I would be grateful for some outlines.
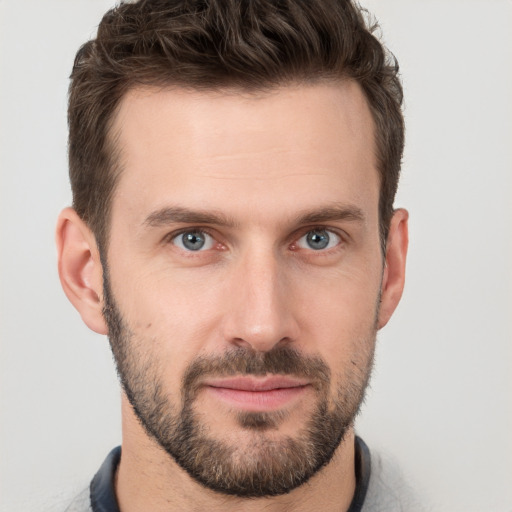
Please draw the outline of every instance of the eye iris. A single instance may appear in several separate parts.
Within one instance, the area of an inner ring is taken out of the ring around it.
[[[310,247],[315,250],[319,250],[323,249],[328,246],[330,239],[329,234],[325,231],[313,231],[307,234],[307,242]]]
[[[190,232],[182,234],[182,240],[184,247],[190,250],[195,251],[199,250],[205,245],[205,240],[204,236],[200,233],[196,232]]]

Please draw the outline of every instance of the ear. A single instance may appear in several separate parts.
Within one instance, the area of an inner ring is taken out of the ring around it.
[[[56,242],[58,254],[58,270],[61,284],[66,295],[81,316],[86,325],[92,330],[100,334],[108,334],[108,329],[103,316],[103,272],[98,249],[94,235],[85,223],[72,208],[66,208],[59,215],[56,232]]]
[[[381,290],[381,301],[378,320],[378,329],[382,328],[387,324],[398,304],[402,295],[405,281],[405,271],[408,242],[408,212],[403,209],[397,209],[393,215],[390,225],[386,248],[386,255]]]

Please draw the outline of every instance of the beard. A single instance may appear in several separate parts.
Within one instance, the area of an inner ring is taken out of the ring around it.
[[[305,483],[330,461],[345,435],[352,425],[362,403],[371,373],[376,332],[374,323],[368,337],[358,345],[361,350],[340,373],[338,389],[331,395],[331,372],[327,364],[319,357],[303,355],[288,346],[277,346],[265,353],[243,348],[231,349],[221,356],[198,357],[189,364],[184,373],[181,384],[181,400],[171,401],[164,387],[165,372],[157,355],[148,350],[150,340],[143,340],[130,330],[115,302],[105,269],[104,286],[104,316],[109,329],[109,339],[121,385],[138,419],[145,430],[192,478],[205,487],[216,492],[246,498],[274,496],[285,494]],[[239,411],[234,417],[240,429],[251,433],[250,440],[242,444],[214,438],[209,432],[208,419],[195,410],[196,400],[204,377],[224,377],[238,375],[263,376],[267,374],[287,375],[308,379],[316,395],[315,407],[296,436],[274,435],[288,414],[284,411],[258,412]]]

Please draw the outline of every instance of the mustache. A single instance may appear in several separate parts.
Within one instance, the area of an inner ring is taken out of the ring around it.
[[[232,349],[222,355],[216,356],[202,356],[193,361],[185,372],[182,383],[184,392],[188,394],[198,389],[205,376],[214,377],[222,377],[240,375],[264,376],[268,374],[291,375],[309,380],[313,386],[319,389],[324,388],[330,383],[331,374],[328,366],[320,357],[305,355],[292,348],[285,346],[278,346],[266,352],[257,352],[251,349],[241,348]]]

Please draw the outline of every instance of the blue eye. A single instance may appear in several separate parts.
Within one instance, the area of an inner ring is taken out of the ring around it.
[[[211,249],[214,244],[214,240],[211,236],[206,233],[202,231],[194,230],[184,232],[178,235],[172,239],[172,243],[178,247],[186,251],[196,251]]]
[[[339,244],[341,240],[339,236],[332,232],[324,229],[316,229],[310,231],[299,239],[297,243],[298,246],[303,249],[311,249],[317,251],[328,249],[332,248]]]

